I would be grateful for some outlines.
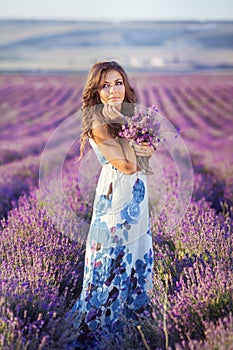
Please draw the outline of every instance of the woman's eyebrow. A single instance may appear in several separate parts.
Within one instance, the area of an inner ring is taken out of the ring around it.
[[[123,81],[123,79],[119,77],[120,78],[115,79],[114,82],[116,82],[120,80]],[[105,80],[104,83],[109,83],[109,81]]]

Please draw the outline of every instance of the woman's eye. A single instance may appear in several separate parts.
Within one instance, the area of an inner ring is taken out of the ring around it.
[[[104,85],[103,83],[102,89],[105,89],[110,87],[110,84],[109,83],[105,83]],[[117,86],[123,85],[123,81],[118,81],[114,84]]]

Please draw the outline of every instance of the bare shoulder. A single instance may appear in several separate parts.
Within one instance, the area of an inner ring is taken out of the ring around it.
[[[97,119],[93,121],[92,126],[92,134],[94,139],[97,144],[102,142],[105,141],[113,139],[109,132],[106,124]]]

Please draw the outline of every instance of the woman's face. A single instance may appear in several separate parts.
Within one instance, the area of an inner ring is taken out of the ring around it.
[[[122,76],[121,75],[118,71],[114,70],[111,70],[104,74],[101,83],[101,87],[99,91],[99,95],[100,99],[103,104],[107,104],[115,107],[119,107],[124,100],[125,96],[125,87]]]

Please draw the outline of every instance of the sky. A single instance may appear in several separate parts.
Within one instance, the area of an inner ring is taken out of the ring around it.
[[[0,18],[14,18],[63,19],[67,20],[71,19],[84,20],[108,20],[112,21],[131,20],[233,20],[233,0],[139,0],[119,0],[115,1],[107,0],[0,0]]]

